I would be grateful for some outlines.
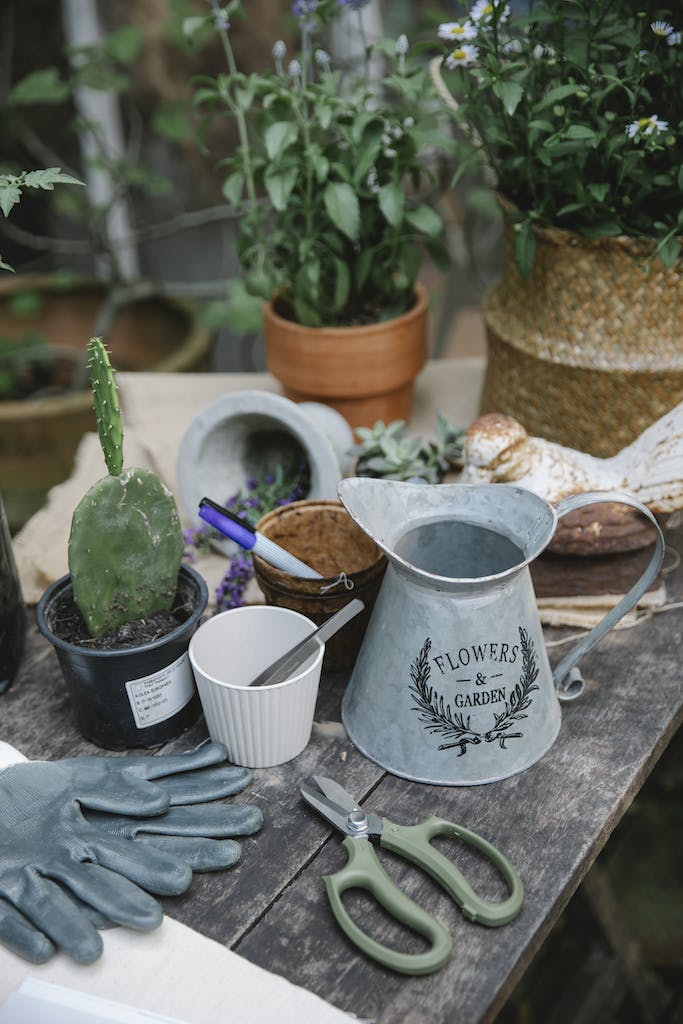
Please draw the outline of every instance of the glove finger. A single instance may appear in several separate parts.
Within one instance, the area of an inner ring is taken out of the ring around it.
[[[220,840],[188,837],[140,835],[134,842],[151,846],[168,853],[188,864],[194,872],[214,871],[234,866],[239,861],[241,854],[241,846],[232,839]]]
[[[224,762],[227,757],[227,750],[223,744],[207,741],[193,750],[183,754],[150,756],[142,755],[127,757],[121,760],[126,771],[145,779],[157,779],[161,777],[208,767]]]
[[[192,872],[188,865],[169,854],[151,847],[141,848],[129,839],[101,836],[97,837],[91,836],[88,841],[88,846],[98,864],[126,878],[152,893],[160,895],[177,895],[187,890],[191,884]]]
[[[249,769],[230,765],[224,765],[188,773],[182,773],[158,779],[156,784],[168,794],[171,805],[187,805],[229,797],[243,790],[252,780],[252,773]]]
[[[24,959],[36,964],[46,963],[56,951],[54,944],[9,903],[0,898],[0,942],[11,951]]]
[[[163,913],[161,906],[153,897],[125,877],[100,865],[87,862],[58,862],[44,867],[46,874],[64,885],[77,898],[113,922],[141,931],[152,930],[161,924]],[[93,924],[93,915],[87,914],[89,921]]]
[[[94,781],[91,788],[79,789],[74,794],[82,807],[98,811],[135,815],[152,815],[164,813],[169,804],[169,796],[157,785],[124,771],[103,774]],[[120,761],[125,764],[126,759],[121,757]]]
[[[102,940],[96,928],[56,883],[34,871],[24,871],[23,884],[12,897],[15,905],[35,926],[76,961],[85,964],[92,963],[101,955],[103,946]]]
[[[204,804],[185,807],[171,807],[165,814],[148,819],[101,814],[87,814],[88,821],[109,834],[129,839],[137,836],[143,832],[150,834],[221,838],[252,834],[261,828],[263,817],[260,809],[252,805],[226,805]]]

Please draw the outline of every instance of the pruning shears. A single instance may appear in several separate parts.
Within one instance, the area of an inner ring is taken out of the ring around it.
[[[382,867],[369,838],[379,838],[380,846],[414,863],[438,882],[469,920],[492,927],[502,926],[513,920],[521,911],[524,895],[523,884],[514,868],[499,850],[478,834],[447,820],[432,815],[417,825],[403,826],[363,810],[349,793],[331,778],[314,776],[301,786],[301,793],[307,803],[346,836],[342,844],[348,855],[347,864],[339,871],[323,878],[334,917],[349,939],[371,958],[399,973],[415,975],[429,974],[441,968],[449,959],[452,948],[451,935],[444,925],[407,896],[392,880]],[[426,952],[415,954],[401,952],[388,948],[370,937],[351,919],[342,902],[342,893],[353,888],[368,891],[394,919],[422,935],[431,945]],[[509,896],[501,902],[489,901],[478,896],[454,863],[434,848],[430,841],[437,836],[456,838],[477,849],[498,868],[509,889]]]

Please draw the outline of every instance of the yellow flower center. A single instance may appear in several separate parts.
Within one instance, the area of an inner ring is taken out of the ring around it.
[[[466,60],[467,55],[464,49],[459,49],[454,51],[451,55],[453,59],[457,61],[462,60]]]
[[[646,117],[639,119],[638,124],[639,128],[642,128],[652,123],[652,119],[649,117]]]
[[[492,4],[487,4],[483,9],[482,14],[483,16],[487,16],[492,14],[494,9]]]
[[[465,31],[463,27],[459,25],[456,25],[451,28],[451,35],[456,36],[462,35]]]

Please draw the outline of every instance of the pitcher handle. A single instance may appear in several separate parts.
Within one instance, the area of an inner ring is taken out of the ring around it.
[[[663,560],[665,541],[659,524],[648,508],[631,496],[622,492],[587,492],[562,499],[555,506],[559,519],[568,513],[591,504],[606,502],[628,505],[641,513],[654,525],[656,533],[655,550],[647,567],[636,583],[586,636],[582,638],[558,664],[553,672],[553,676],[559,700],[570,701],[580,696],[584,688],[584,682],[577,665],[581,658],[593,648],[638,601],[656,579]]]

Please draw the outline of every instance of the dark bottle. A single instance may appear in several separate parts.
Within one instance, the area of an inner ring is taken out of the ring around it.
[[[20,664],[24,648],[26,625],[26,615],[7,522],[1,496],[0,497],[0,694],[4,693],[12,685]]]

